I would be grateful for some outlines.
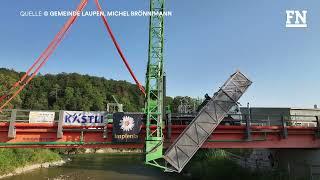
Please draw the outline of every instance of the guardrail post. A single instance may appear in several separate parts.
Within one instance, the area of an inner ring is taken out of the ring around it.
[[[107,123],[104,127],[103,132],[103,138],[106,139],[108,138],[108,126],[107,128],[108,124]]]
[[[167,128],[168,126],[167,133],[167,138],[170,139],[171,139],[172,128],[172,124],[171,113],[168,113],[168,119],[167,120],[168,123],[167,126],[168,124]]]
[[[16,136],[16,131],[15,124],[17,113],[17,109],[12,109],[11,114],[10,123],[9,125],[8,138],[13,138],[13,140]]]
[[[60,139],[63,137],[63,123],[64,117],[63,116],[64,112],[65,111],[61,110],[60,109],[59,114],[58,128],[57,131],[57,138]]]
[[[106,139],[108,138],[108,128],[109,118],[109,114],[107,114],[105,118],[106,119],[106,123],[103,130],[103,138]]]
[[[284,117],[282,114],[281,119],[282,124],[283,132],[282,130],[283,134],[283,138],[286,139],[288,136],[288,132],[286,122]]]
[[[246,140],[249,141],[251,140],[251,135],[250,122],[251,120],[250,115],[245,115],[246,127]]]
[[[316,116],[316,121],[317,125],[316,136],[318,138],[320,138],[320,116]]]

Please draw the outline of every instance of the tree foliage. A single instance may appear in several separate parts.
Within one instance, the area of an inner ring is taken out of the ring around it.
[[[81,75],[77,73],[61,73],[56,75],[48,74],[44,75],[38,74],[26,87],[6,108],[16,108],[40,110],[72,110],[95,111],[102,111],[107,109],[107,103],[114,103],[112,96],[113,95],[117,98],[118,102],[124,104],[124,111],[133,112],[141,111],[144,107],[144,96],[136,86],[137,85],[124,81],[109,80],[102,77],[97,77],[86,75]],[[8,92],[9,88],[24,75],[24,72],[18,72],[0,67],[0,96]],[[192,105],[199,100],[187,96],[186,97],[178,96],[173,98],[169,97],[165,97],[165,105],[170,107],[171,112],[176,112],[182,100],[187,102]]]
[[[67,110],[82,110],[91,111],[106,110],[107,103],[114,102],[112,95],[114,95],[120,103],[124,104],[124,111],[141,111],[144,105],[144,96],[135,85],[125,81],[108,80],[104,78],[85,75],[74,73],[69,74],[65,73],[55,75],[50,74],[42,75],[37,75],[30,83],[15,99],[12,103],[10,108],[36,109],[41,110],[58,110],[62,109]],[[0,68],[0,96],[8,92],[8,90],[24,73],[15,72],[17,71]]]

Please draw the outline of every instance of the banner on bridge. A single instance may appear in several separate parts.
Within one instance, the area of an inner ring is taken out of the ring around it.
[[[55,116],[55,112],[36,111],[30,111],[29,116],[29,123],[53,123],[54,121]]]
[[[91,111],[64,111],[63,114],[63,125],[67,125],[86,126],[103,126],[108,122],[107,119],[107,112],[102,112],[104,111],[99,112]]]
[[[113,113],[113,142],[135,142],[139,141],[139,134],[141,129],[142,123],[142,119],[143,115],[141,114],[124,114],[123,112]]]

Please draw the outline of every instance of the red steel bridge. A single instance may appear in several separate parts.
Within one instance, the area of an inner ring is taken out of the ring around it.
[[[0,116],[0,147],[3,148],[84,148],[139,148],[143,149],[145,145],[145,126],[142,126],[140,137],[141,142],[133,143],[112,143],[112,123],[102,126],[60,126],[59,116],[56,117],[54,123],[29,123],[28,116],[29,110],[4,110],[3,115]],[[313,117],[316,127],[289,126],[287,125],[293,122],[289,117],[283,117],[277,120],[273,120],[259,121],[261,124],[255,123],[256,121],[244,116],[238,125],[219,125],[202,146],[201,148],[320,148],[320,140],[319,136],[320,132],[318,117]],[[169,118],[163,131],[165,136],[164,142],[164,146],[167,147],[180,135],[187,126],[189,121],[180,116],[179,121],[177,117]],[[267,125],[271,123],[280,125]],[[299,117],[295,117],[296,121]],[[250,126],[250,123],[255,124]],[[157,127],[150,127],[154,129]]]
[[[29,111],[4,110],[11,102],[30,82],[39,72],[59,45],[77,19],[76,15],[71,16],[47,47],[40,55],[22,77],[6,92],[0,96],[0,147],[11,148],[33,148],[38,147],[45,148],[88,147],[97,148],[101,147],[122,148],[144,148],[146,153],[145,163],[170,171],[181,172],[183,168],[189,161],[199,148],[320,148],[320,142],[318,138],[319,130],[319,118],[316,117],[316,127],[305,127],[287,126],[291,123],[283,117],[279,119],[280,124],[273,126],[250,126],[251,119],[244,117],[245,123],[241,123],[237,126],[227,126],[219,124],[248,88],[252,84],[250,80],[239,71],[233,74],[198,113],[188,125],[176,125],[169,118],[165,118],[165,106],[164,99],[166,95],[166,81],[164,67],[164,13],[164,0],[150,0],[150,10],[156,14],[149,19],[149,43],[146,76],[146,84],[144,88],[134,74],[111,29],[106,16],[102,12],[103,10],[98,0],[94,0],[97,9],[101,14],[101,19],[122,61],[145,98],[145,122],[140,135],[140,143],[112,143],[112,124],[106,124],[102,126],[64,126],[61,117],[61,112],[54,123],[28,123],[22,114]],[[82,12],[89,0],[81,0],[75,11]],[[156,162],[163,158],[172,166],[168,168]],[[163,153],[163,147],[167,148],[167,152]]]

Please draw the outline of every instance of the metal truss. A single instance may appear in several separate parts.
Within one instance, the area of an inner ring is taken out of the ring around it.
[[[180,135],[172,145],[167,150],[164,155],[164,159],[173,167],[172,171],[181,172],[185,165],[189,162],[192,157],[203,144],[212,133],[222,120],[231,108],[236,104],[238,100],[244,93],[251,84],[252,82],[240,72],[238,71],[233,74],[213,97],[202,109],[199,113],[190,124]]]

